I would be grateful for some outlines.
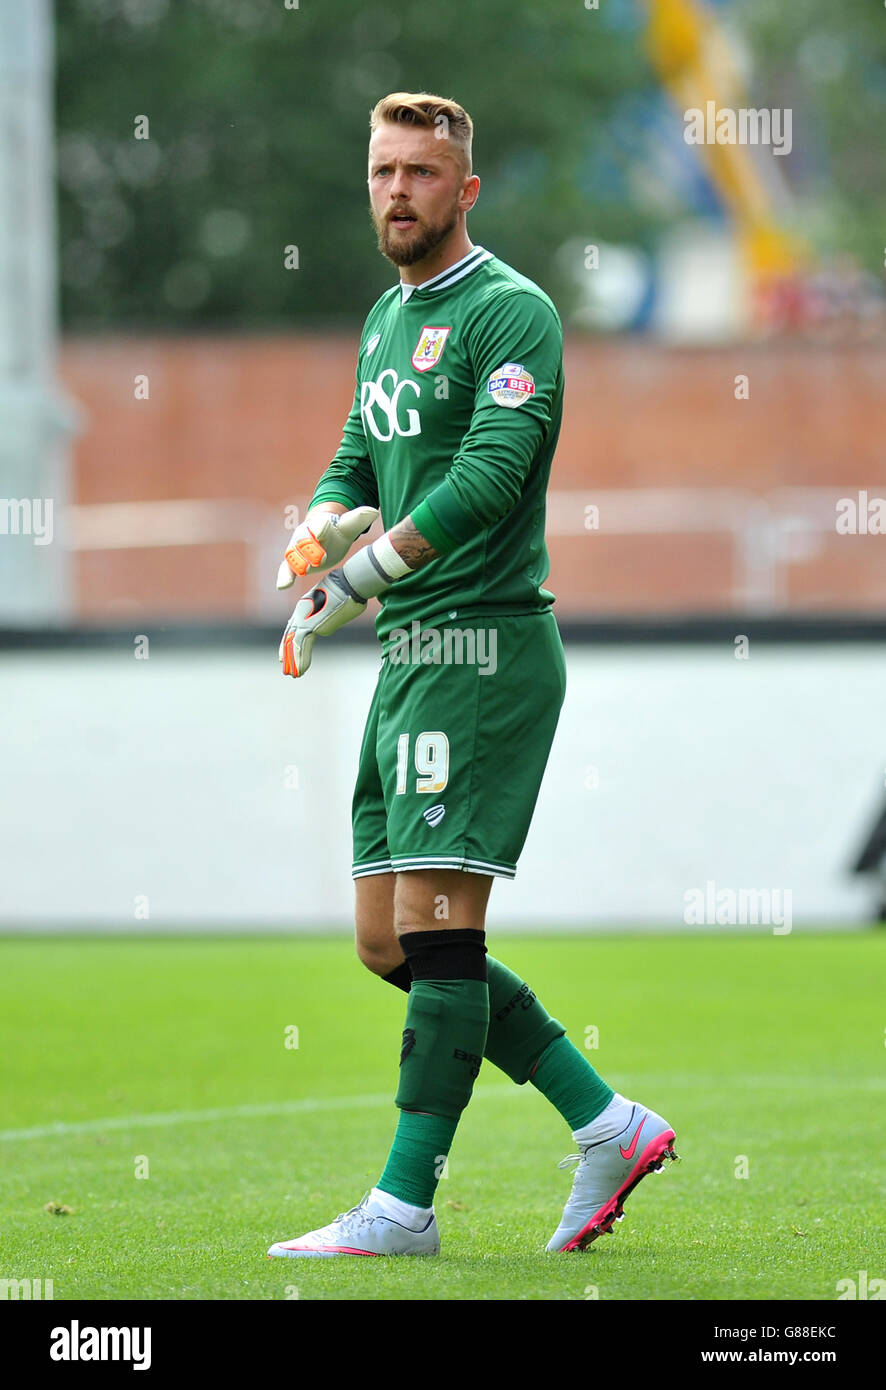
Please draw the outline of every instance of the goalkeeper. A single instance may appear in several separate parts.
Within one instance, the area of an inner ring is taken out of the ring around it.
[[[486,953],[485,913],[493,876],[513,878],[533,812],[565,692],[565,662],[546,588],[545,495],[563,411],[562,329],[552,302],[537,286],[467,238],[466,216],[480,190],[471,168],[472,123],[461,105],[429,94],[394,93],[378,103],[371,115],[368,191],[380,250],[402,274],[370,311],[360,340],[355,397],[336,456],[321,478],[281,566],[278,587],[333,567],[296,605],[279,649],[285,675],[301,679],[310,668],[317,638],[330,636],[377,598],[382,665],[365,728],[353,801],[357,952],[368,969],[407,994],[396,1103],[400,1115],[388,1161],[369,1196],[326,1226],[270,1247],[271,1256],[437,1254],[440,1242],[433,1206],[435,1186],[484,1057],[520,1085],[531,1081],[570,1125],[578,1152],[572,1191],[548,1250],[578,1250],[611,1230],[632,1187],[673,1153],[674,1132],[658,1114],[613,1092],[521,978]],[[386,533],[345,558],[380,512]],[[423,662],[405,635],[420,623],[419,653],[442,649],[443,661]]]

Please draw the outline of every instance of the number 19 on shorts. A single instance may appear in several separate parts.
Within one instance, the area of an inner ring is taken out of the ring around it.
[[[443,791],[448,783],[449,771],[449,741],[447,735],[441,731],[425,731],[416,736],[414,747],[414,767],[417,774],[414,788],[415,792],[437,794]],[[410,733],[404,733],[399,736],[397,744],[397,794],[404,794],[409,790],[410,770]]]

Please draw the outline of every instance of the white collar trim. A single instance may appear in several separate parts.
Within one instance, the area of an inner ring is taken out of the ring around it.
[[[401,305],[405,304],[411,296],[414,290],[419,289],[423,290],[434,287],[438,283],[453,277],[453,281],[459,279],[471,269],[490,258],[492,254],[480,246],[474,246],[466,255],[457,262],[419,285],[413,285],[400,281],[401,295]]]

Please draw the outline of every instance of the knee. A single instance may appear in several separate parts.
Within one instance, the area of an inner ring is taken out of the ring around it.
[[[380,976],[388,975],[404,958],[396,938],[393,925],[394,873],[359,877],[355,882],[355,945],[359,960],[371,972]]]
[[[362,938],[358,932],[355,941],[355,947],[358,958],[365,967],[372,973],[382,977],[392,972],[403,959],[403,954],[396,942],[381,944]]]

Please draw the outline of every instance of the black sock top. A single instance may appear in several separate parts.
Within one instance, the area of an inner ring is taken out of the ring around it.
[[[401,934],[399,941],[414,980],[487,980],[485,932],[471,929],[450,929],[423,931],[414,930]]]

